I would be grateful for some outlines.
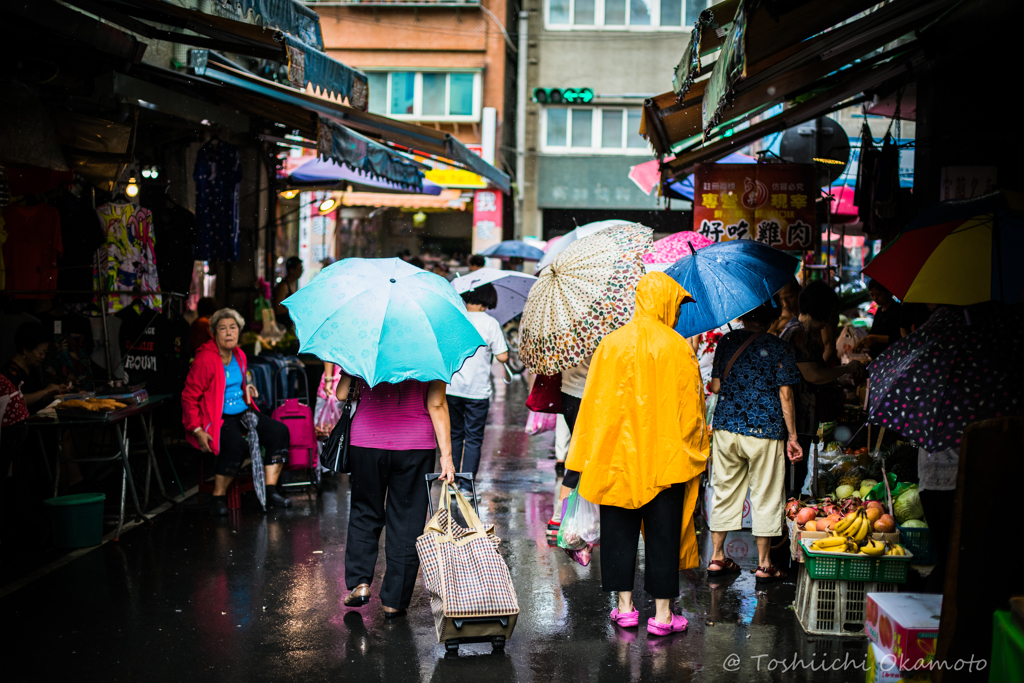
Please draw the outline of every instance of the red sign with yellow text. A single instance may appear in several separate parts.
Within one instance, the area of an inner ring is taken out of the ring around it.
[[[744,239],[754,239],[784,250],[807,250],[812,248],[815,222],[815,200],[819,192],[816,183],[816,171],[813,164],[698,164],[694,175],[694,226],[696,231],[716,242]]]

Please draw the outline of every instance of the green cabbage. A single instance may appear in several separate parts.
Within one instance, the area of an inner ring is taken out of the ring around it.
[[[909,528],[928,528],[927,522],[917,519],[908,519],[905,523],[901,524],[902,527]]]
[[[896,498],[893,504],[894,511],[897,523],[902,524],[909,520],[921,520],[924,516],[924,511],[920,499],[918,485],[910,485]]]

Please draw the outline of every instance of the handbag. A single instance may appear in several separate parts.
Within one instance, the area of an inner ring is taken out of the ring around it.
[[[525,405],[531,410],[538,413],[550,413],[557,414],[562,412],[561,388],[562,382],[560,373],[555,375],[537,375],[532,389]]]
[[[344,404],[341,408],[340,415],[338,420],[324,444],[320,462],[328,470],[339,473],[350,473],[349,450],[353,415],[355,407],[354,402],[358,401],[359,395],[356,389],[354,376],[350,382],[347,396]]]

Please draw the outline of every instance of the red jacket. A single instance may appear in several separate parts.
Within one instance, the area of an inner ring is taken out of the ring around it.
[[[195,428],[200,427],[212,437],[211,448],[214,454],[219,454],[220,434],[226,386],[226,370],[216,343],[212,339],[200,345],[188,374],[182,396],[183,421],[188,442],[196,448],[200,448],[199,442],[194,433]],[[237,347],[233,351],[235,358],[239,364],[244,382],[247,370],[246,354]],[[251,408],[256,409],[251,402],[248,391],[244,391],[244,400]]]

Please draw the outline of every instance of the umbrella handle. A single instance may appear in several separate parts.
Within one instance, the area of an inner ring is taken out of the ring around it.
[[[512,385],[514,375],[513,374],[507,363],[502,363],[503,367],[507,375],[507,379],[504,375],[501,380],[507,385]]]

